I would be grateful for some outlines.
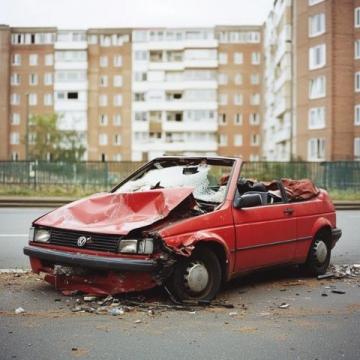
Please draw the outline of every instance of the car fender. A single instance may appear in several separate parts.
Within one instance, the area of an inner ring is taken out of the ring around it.
[[[330,229],[333,227],[331,223],[328,218],[323,217],[319,217],[314,223],[311,230],[311,234],[312,240],[314,240],[316,233],[321,229],[326,227]]]
[[[215,243],[220,245],[224,251],[226,259],[225,260],[226,272],[225,277],[228,279],[232,268],[233,270],[234,260],[232,254],[226,242],[222,237],[215,233],[210,231],[205,231],[201,230],[196,232],[174,236],[169,237],[164,239],[164,242],[167,248],[168,248],[175,253],[182,256],[189,257],[192,253],[196,246],[202,243]]]

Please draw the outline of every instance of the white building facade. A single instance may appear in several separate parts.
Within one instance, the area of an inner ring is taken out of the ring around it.
[[[218,43],[215,37],[214,29],[200,29],[138,29],[133,31],[132,42],[132,160],[136,161],[149,159],[163,155],[215,155],[218,149],[217,136],[217,74],[218,58],[217,49]]]

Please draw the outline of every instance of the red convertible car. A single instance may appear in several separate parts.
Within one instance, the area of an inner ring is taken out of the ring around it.
[[[334,207],[326,191],[317,189],[309,180],[293,181],[286,179],[265,183],[242,178],[242,160],[238,158],[212,157],[161,157],[151,161],[139,169],[109,192],[96,194],[61,207],[35,220],[30,231],[29,245],[24,248],[24,253],[30,257],[32,270],[36,273],[45,272],[45,280],[64,292],[81,291],[92,294],[111,294],[148,289],[163,284],[178,299],[210,300],[215,297],[223,283],[240,274],[262,268],[283,264],[300,264],[308,273],[316,275],[325,273],[329,264],[331,251],[341,234],[341,230],[336,227],[336,216]]]

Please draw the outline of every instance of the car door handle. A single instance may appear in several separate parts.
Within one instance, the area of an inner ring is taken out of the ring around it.
[[[292,208],[287,208],[283,211],[284,213],[285,214],[292,215],[292,214],[294,211],[294,209]]]

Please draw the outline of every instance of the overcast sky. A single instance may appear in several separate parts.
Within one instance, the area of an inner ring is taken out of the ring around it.
[[[156,26],[177,27],[227,25],[261,24],[265,21],[274,0],[0,0],[0,23],[12,26],[55,26],[61,28],[83,29],[90,27],[147,27]]]

